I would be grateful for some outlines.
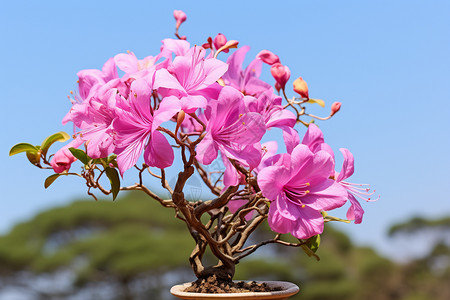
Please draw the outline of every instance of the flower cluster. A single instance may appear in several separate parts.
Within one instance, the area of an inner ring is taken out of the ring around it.
[[[341,102],[333,103],[329,116],[322,118],[306,113],[306,104],[317,104],[324,106],[324,101],[310,98],[307,84],[301,76],[294,81],[292,91],[298,95],[288,99],[286,94],[291,72],[288,67],[282,64],[279,57],[270,51],[262,49],[246,67],[242,64],[250,49],[247,45],[239,48],[236,40],[228,41],[225,35],[219,33],[214,39],[210,38],[201,46],[193,46],[177,32],[187,16],[181,11],[174,11],[177,39],[163,39],[159,53],[139,60],[133,52],[122,53],[108,59],[101,70],[93,69],[83,70],[78,73],[78,93],[71,95],[72,107],[63,120],[64,124],[71,122],[74,127],[73,140],[48,160],[42,150],[27,148],[27,153],[35,151],[59,174],[67,174],[73,162],[80,158],[85,166],[82,176],[88,181],[88,185],[107,193],[94,178],[93,172],[103,166],[100,176],[105,172],[114,184],[113,170],[124,176],[134,165],[142,173],[144,169],[161,180],[173,196],[173,202],[160,202],[176,208],[184,214],[177,190],[166,185],[164,169],[173,166],[175,155],[182,157],[185,171],[178,179],[176,187],[180,190],[194,165],[205,183],[220,200],[209,209],[225,208],[237,215],[236,222],[246,222],[256,215],[266,217],[272,230],[281,234],[289,233],[299,239],[306,239],[322,233],[329,211],[350,203],[346,218],[360,224],[364,212],[357,198],[370,201],[371,192],[367,186],[353,184],[346,181],[354,172],[354,158],[348,149],[340,149],[345,159],[339,173],[335,171],[334,151],[325,143],[322,131],[312,121],[306,122],[305,117],[322,120],[328,119],[340,110]],[[262,143],[267,131],[275,126],[282,135],[287,153],[277,153],[277,141]],[[219,186],[211,182],[204,168],[219,159],[223,162]],[[274,78],[274,87],[259,78],[265,64]],[[302,138],[296,128],[297,124],[308,127]],[[161,176],[151,173],[150,167],[161,169]],[[234,231],[224,228],[224,239]],[[229,53],[226,62],[217,58]],[[141,158],[144,162],[142,170],[137,165]],[[142,180],[136,189],[143,189]],[[195,218],[202,214],[196,211]],[[178,154],[173,149],[181,150]]]

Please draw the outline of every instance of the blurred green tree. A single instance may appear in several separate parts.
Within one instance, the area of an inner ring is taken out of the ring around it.
[[[39,214],[30,220],[17,225],[7,234],[0,237],[0,295],[8,289],[15,288],[27,292],[30,299],[65,299],[78,295],[83,299],[172,299],[168,292],[169,286],[177,282],[195,280],[188,263],[188,257],[194,244],[182,221],[176,219],[172,211],[163,208],[157,203],[138,193],[129,193],[117,201],[77,201],[66,206],[50,209]],[[450,279],[449,260],[450,248],[444,240],[436,244],[427,256],[404,264],[399,264],[379,256],[372,248],[354,246],[349,237],[332,226],[327,225],[318,252],[320,262],[308,257],[301,249],[273,245],[260,250],[252,257],[240,263],[237,269],[236,278],[246,280],[284,280],[300,283],[301,293],[292,299],[314,300],[357,299],[379,300],[390,299],[418,300],[423,299],[450,299],[449,283]],[[438,230],[443,234],[448,233],[448,223],[443,220],[413,220],[393,226],[390,232],[394,237],[426,230]],[[263,239],[272,235],[268,226],[263,226],[254,238]]]

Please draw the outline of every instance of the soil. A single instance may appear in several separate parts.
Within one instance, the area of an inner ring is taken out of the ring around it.
[[[214,275],[205,279],[198,279],[197,281],[193,282],[191,286],[185,289],[185,292],[204,293],[216,294],[223,293],[264,292],[280,291],[283,288],[279,287],[270,287],[264,283],[260,283],[253,281],[247,282],[241,281],[237,282],[220,280]]]

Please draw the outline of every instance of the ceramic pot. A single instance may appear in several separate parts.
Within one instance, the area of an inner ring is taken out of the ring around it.
[[[277,286],[284,288],[281,291],[265,292],[233,293],[211,294],[202,293],[184,292],[185,288],[191,285],[191,283],[186,283],[178,285],[173,286],[170,291],[172,295],[182,299],[196,300],[215,299],[229,299],[252,300],[258,300],[262,299],[267,300],[276,299],[280,300],[283,299],[287,299],[299,292],[299,287],[293,283],[280,281],[263,281],[269,286]]]

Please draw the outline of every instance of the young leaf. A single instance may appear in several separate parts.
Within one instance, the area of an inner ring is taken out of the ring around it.
[[[120,190],[120,179],[118,171],[114,168],[107,167],[105,170],[106,174],[110,181],[112,194],[113,196],[113,200],[115,200]]]
[[[316,103],[322,107],[325,107],[325,102],[323,100],[319,99],[313,99],[311,98],[306,102],[311,103]]]
[[[307,246],[315,253],[316,253],[319,247],[320,243],[320,235],[316,235],[316,236],[311,237],[305,242],[307,242]]]
[[[78,149],[71,147],[69,150],[75,158],[79,159],[83,164],[87,165],[91,159],[83,150]]]
[[[76,173],[58,173],[51,175],[48,177],[46,179],[44,183],[44,187],[47,188],[59,177],[62,175],[75,175],[80,176]]]
[[[62,131],[57,133],[56,133],[48,137],[42,142],[41,149],[43,155],[47,155],[46,154],[50,146],[54,143],[58,141],[63,142],[68,141],[66,140],[70,139],[70,135]]]
[[[23,152],[26,152],[37,153],[39,149],[36,147],[30,144],[26,143],[19,143],[12,147],[9,153],[9,157],[10,156]]]
[[[306,244],[301,245],[302,248],[306,254],[310,257],[315,257],[318,262],[320,259],[320,257],[314,253],[314,251],[309,248]]]

